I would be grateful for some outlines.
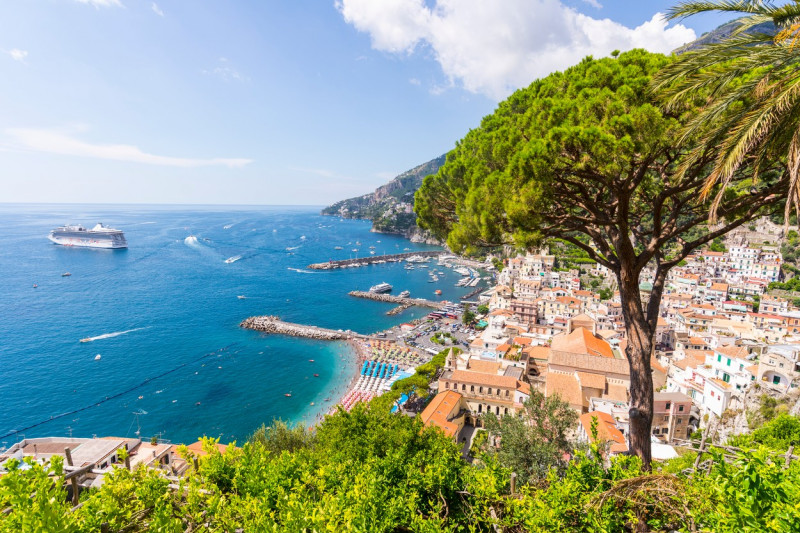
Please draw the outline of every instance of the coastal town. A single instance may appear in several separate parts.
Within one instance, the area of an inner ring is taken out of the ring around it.
[[[584,260],[578,268],[559,268],[560,259],[547,249],[501,258],[488,256],[482,270],[493,275],[492,286],[483,288],[475,300],[456,303],[412,299],[372,293],[351,294],[392,304],[405,303],[434,309],[424,317],[372,335],[287,323],[274,316],[250,317],[241,326],[266,333],[352,343],[359,358],[358,370],[346,392],[330,408],[348,410],[392,390],[394,383],[412,376],[416,367],[430,362],[436,352],[447,351],[446,359],[426,389],[400,396],[393,409],[409,416],[419,416],[425,425],[435,426],[463,446],[465,459],[476,435],[483,429],[482,414],[517,415],[534,389],[546,397],[557,395],[578,415],[573,434],[578,441],[600,440],[608,445],[609,455],[627,453],[630,371],[625,354],[626,340],[618,294],[609,271]],[[653,457],[658,460],[677,457],[676,446],[684,445],[694,432],[714,428],[730,413],[744,411],[753,397],[796,395],[800,376],[800,295],[768,288],[782,279],[782,242],[798,233],[796,227],[785,228],[762,218],[755,224],[730,234],[724,242],[691,256],[671,273],[663,296],[651,365],[654,386]],[[117,467],[133,468],[138,464],[163,470],[170,479],[177,480],[196,458],[209,453],[209,445],[224,452],[225,444],[196,442],[185,448],[157,438],[145,439],[137,437],[68,438],[54,437],[24,438],[0,454],[0,465],[27,457],[46,462],[55,454],[63,457],[77,490],[102,485],[103,476]],[[411,256],[411,262],[438,259],[440,268],[457,268],[452,255],[438,253],[426,258]],[[644,276],[640,289],[645,300],[652,287]],[[477,268],[463,271],[478,277]]]

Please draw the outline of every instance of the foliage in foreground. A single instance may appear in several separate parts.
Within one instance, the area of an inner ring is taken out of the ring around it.
[[[37,464],[23,470],[12,465],[10,473],[0,478],[0,509],[11,508],[8,514],[0,513],[0,532],[64,531],[69,532],[99,531],[104,522],[112,532],[155,531],[298,531],[492,531],[494,525],[505,531],[579,531],[614,532],[633,531],[641,520],[652,530],[736,532],[745,531],[800,531],[800,463],[794,462],[787,470],[772,461],[766,448],[743,455],[735,462],[718,460],[709,472],[702,471],[692,478],[667,473],[643,474],[639,458],[617,457],[605,469],[597,451],[578,455],[560,475],[554,470],[535,485],[523,485],[516,496],[508,494],[510,472],[490,456],[484,456],[479,467],[462,462],[458,447],[434,428],[423,428],[419,420],[364,405],[327,417],[313,435],[301,430],[289,437],[284,429],[263,431],[240,449],[230,447],[222,455],[208,442],[210,455],[199,460],[199,471],[192,471],[175,491],[157,471],[139,468],[131,472],[121,468],[108,476],[102,488],[81,495],[82,506],[72,512],[64,490],[58,462],[48,469]]]

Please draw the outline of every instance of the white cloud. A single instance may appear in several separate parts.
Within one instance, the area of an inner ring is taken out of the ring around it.
[[[583,0],[585,3],[597,9],[602,9],[602,4],[597,0]]]
[[[415,78],[410,78],[409,81],[409,83],[416,86],[420,86],[421,85],[421,81],[419,79]]]
[[[24,50],[14,48],[6,52],[11,58],[18,62],[25,63],[25,60],[28,55],[28,52]]]
[[[249,78],[241,73],[231,65],[227,58],[221,56],[218,60],[218,65],[212,69],[202,70],[203,74],[213,75],[227,82],[233,80],[233,81],[244,82],[249,80]]]
[[[75,0],[79,3],[91,5],[96,8],[105,7],[124,7],[120,0]]]
[[[609,19],[592,18],[564,5],[558,0],[507,0],[503,2],[488,2],[484,0],[437,0],[434,7],[427,7],[425,0],[337,0],[336,6],[346,21],[360,31],[369,33],[373,49],[398,54],[413,54],[420,46],[430,49],[447,77],[450,85],[459,84],[471,92],[484,94],[497,100],[503,99],[515,89],[530,84],[533,80],[575,64],[588,55],[605,56],[615,49],[626,50],[636,47],[666,53],[695,38],[694,31],[682,25],[668,27],[661,14],[655,14],[652,19],[635,28],[630,28]]]
[[[164,17],[164,13],[155,2],[152,2],[151,7],[152,11],[161,17]]]
[[[12,128],[4,131],[13,140],[15,148],[39,152],[82,157],[156,165],[189,168],[209,166],[226,166],[232,168],[243,167],[253,161],[249,159],[237,158],[224,158],[196,159],[156,155],[144,152],[139,148],[133,145],[111,144],[92,144],[78,139],[65,133],[56,130],[25,128]]]

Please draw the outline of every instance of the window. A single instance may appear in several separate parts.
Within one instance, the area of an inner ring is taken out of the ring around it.
[[[772,383],[775,384],[780,384],[780,376],[777,376],[777,375],[773,377]]]
[[[731,360],[729,357],[727,360],[727,366],[730,366],[731,364]]]
[[[462,391],[466,391],[466,384],[462,384]]]
[[[669,420],[669,416],[667,415],[665,415],[664,418],[664,422],[667,422]]]
[[[491,395],[492,393],[492,388],[490,388],[492,387],[488,388],[488,394]]]
[[[718,362],[721,362],[721,355],[718,354],[717,359]]]
[[[671,406],[671,402],[667,402],[665,406],[666,411],[667,410],[670,410]]]
[[[739,368],[740,371],[744,369],[744,364],[741,364],[740,363]]]
[[[661,431],[662,434],[667,434],[669,430],[667,429],[669,428],[662,428]]]
[[[683,412],[684,410],[684,405],[679,405],[678,410],[679,412]]]
[[[475,388],[474,390],[474,385],[471,385],[470,388],[470,392],[474,392]]]
[[[479,388],[479,393],[483,393],[483,388],[481,385]]]
[[[449,389],[450,387],[450,386],[449,382],[445,382],[446,389]]]
[[[504,414],[506,414],[507,416],[508,412],[508,408],[506,408],[508,407],[504,408]]]
[[[478,413],[482,413],[482,404],[479,404],[478,407]]]
[[[496,406],[496,415],[499,415],[500,414],[500,410],[499,406]]]
[[[678,417],[676,421],[676,424],[679,425],[682,423],[682,418],[680,417]]]
[[[722,378],[724,382],[729,383],[730,381],[730,375],[726,373],[723,373],[723,378]]]
[[[508,397],[509,395],[509,390],[506,390],[505,393],[506,393],[505,396]]]

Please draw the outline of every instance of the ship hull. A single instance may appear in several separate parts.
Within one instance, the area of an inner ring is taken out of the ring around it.
[[[116,249],[120,249],[127,248],[127,242],[115,242],[110,239],[98,238],[90,236],[83,236],[79,237],[48,235],[49,240],[58,245],[69,246],[93,248]]]

